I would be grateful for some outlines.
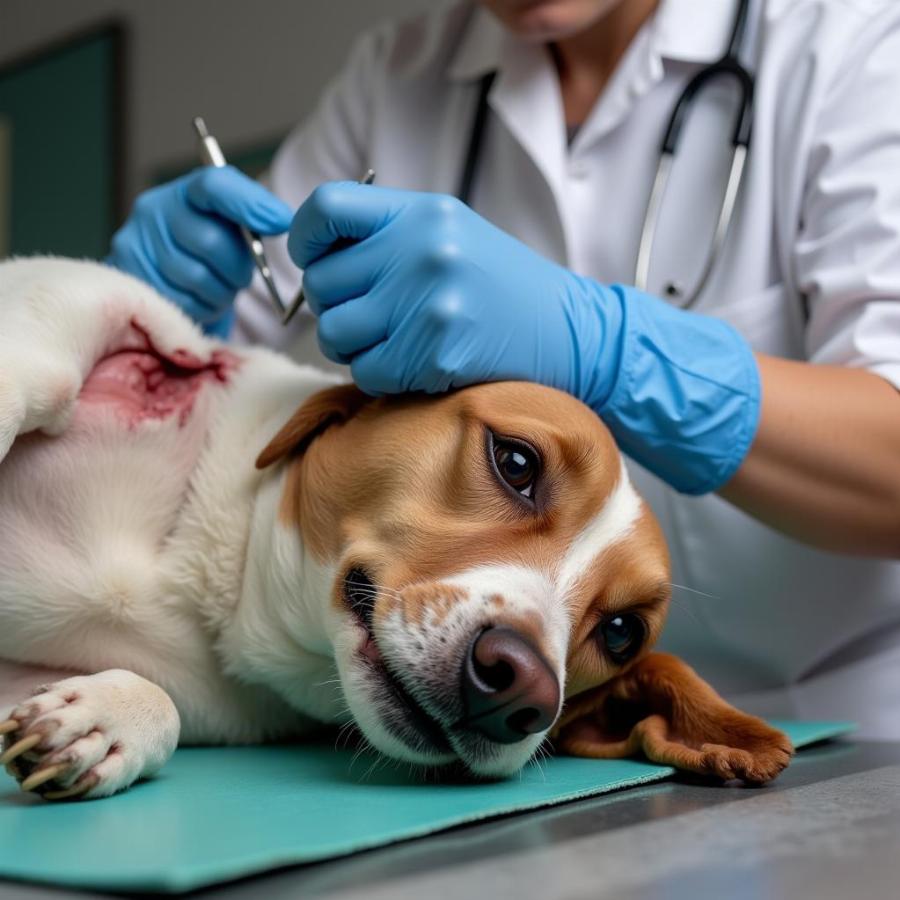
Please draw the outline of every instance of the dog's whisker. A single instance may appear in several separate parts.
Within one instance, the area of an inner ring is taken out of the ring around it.
[[[348,772],[352,772],[354,765],[360,757],[372,751],[377,752],[369,740],[363,736],[363,739],[359,747],[352,758],[348,768]]]
[[[354,731],[355,725],[355,721],[350,721],[341,726],[335,741],[335,749],[346,747]]]
[[[703,620],[694,604],[693,598],[688,596],[679,596],[678,592],[673,592],[671,598],[672,606],[685,613],[695,625],[702,626]],[[678,591],[685,591],[703,598],[707,598],[711,600],[719,601],[723,599],[719,596],[715,595],[671,582],[666,583]]]
[[[722,597],[682,585],[671,582],[666,582],[670,587],[682,590],[708,598],[721,601]]]
[[[371,585],[362,585],[354,583],[349,577],[344,577],[344,584],[353,586],[354,592],[362,595],[375,596],[382,594],[398,597],[403,593],[402,589],[396,589],[385,586]]]
[[[377,771],[379,767],[385,766],[389,763],[387,757],[380,753],[376,753],[374,761],[365,774],[362,780],[366,780],[372,776]]]
[[[551,758],[551,754],[548,748],[548,744],[545,739],[536,749],[535,754],[538,759],[544,759],[548,760]]]
[[[689,598],[672,596],[671,601],[674,609],[684,612],[695,625],[702,626],[704,621],[696,609],[694,609]]]

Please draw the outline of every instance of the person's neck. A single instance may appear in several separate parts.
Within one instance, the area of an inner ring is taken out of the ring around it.
[[[608,13],[585,30],[574,35],[555,42],[549,46],[558,72],[567,128],[576,128],[583,123],[598,99],[632,40],[657,7],[659,0],[623,0]]]

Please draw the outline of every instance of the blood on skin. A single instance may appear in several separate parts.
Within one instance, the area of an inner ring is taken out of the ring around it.
[[[156,420],[178,415],[178,426],[183,426],[190,416],[195,400],[203,386],[210,383],[226,384],[239,362],[237,357],[225,350],[214,350],[206,362],[188,350],[179,348],[165,354],[155,346],[147,330],[132,319],[130,332],[119,348],[100,360],[85,380],[78,401],[112,407],[124,417],[131,428],[147,420]]]

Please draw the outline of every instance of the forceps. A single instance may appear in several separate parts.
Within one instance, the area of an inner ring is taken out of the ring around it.
[[[240,225],[241,233],[253,257],[256,267],[264,281],[275,308],[282,317],[282,321],[285,325],[289,318],[286,313],[285,307],[274,281],[261,239],[259,234]],[[227,165],[225,158],[217,141],[208,131],[203,118],[195,117],[192,122],[200,143],[200,153],[205,164],[216,167],[223,167]]]
[[[282,322],[283,325],[287,325],[291,320],[297,311],[302,305],[305,299],[304,291],[302,284],[294,300],[289,308],[285,313]],[[366,186],[372,184],[375,178],[375,173],[373,169],[369,168],[358,182]],[[346,239],[339,239],[332,247],[330,252],[341,249],[355,242]]]

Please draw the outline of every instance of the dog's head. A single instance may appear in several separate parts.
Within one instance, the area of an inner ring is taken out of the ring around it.
[[[305,403],[259,456],[260,468],[289,457],[281,515],[299,529],[307,549],[333,570],[331,639],[346,701],[360,729],[373,745],[390,756],[427,765],[459,760],[475,775],[506,775],[523,766],[558,719],[564,699],[609,682],[648,652],[661,630],[669,598],[668,555],[654,515],[633,490],[612,437],[594,413],[566,394],[533,384],[503,383],[478,386],[440,397],[412,397],[371,400],[349,385],[326,390]]]

